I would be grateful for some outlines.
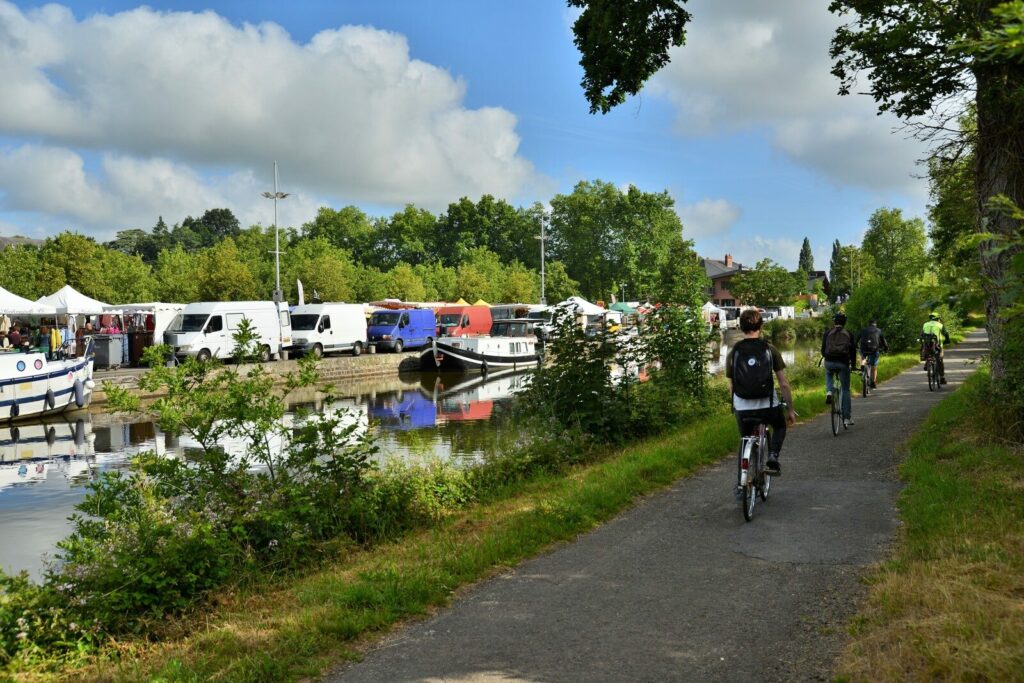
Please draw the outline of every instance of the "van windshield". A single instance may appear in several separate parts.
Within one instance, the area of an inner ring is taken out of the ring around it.
[[[179,329],[182,331],[187,332],[201,331],[208,318],[208,314],[186,314],[181,317],[181,325]]]
[[[292,329],[298,331],[309,331],[315,329],[317,322],[319,318],[319,314],[296,314],[291,317],[292,323]]]
[[[374,312],[371,316],[370,321],[370,325],[380,326],[385,325],[392,326],[398,323],[401,314],[396,311],[389,311],[387,312]]]
[[[461,313],[450,313],[441,315],[439,320],[439,324],[448,326],[452,325],[456,326],[459,325],[462,315]]]

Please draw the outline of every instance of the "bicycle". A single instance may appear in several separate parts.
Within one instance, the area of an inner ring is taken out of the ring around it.
[[[862,359],[861,364],[860,371],[862,382],[862,397],[866,397],[870,394],[871,380],[871,367],[867,360],[868,359]]]
[[[925,369],[928,383],[929,391],[938,391],[941,387],[941,378],[938,367],[937,347],[927,339],[922,339],[922,343],[925,344],[922,355],[924,356],[925,364]]]
[[[758,418],[749,418],[744,420],[747,424],[757,421],[757,428],[753,435],[742,437],[740,445],[740,487],[742,494],[740,503],[744,518],[748,522],[752,520],[757,497],[766,502],[771,485],[771,477],[766,468],[770,427]],[[784,410],[786,404],[782,404]]]
[[[829,370],[832,377],[832,383],[831,420],[831,425],[833,436],[838,436],[840,425],[844,430],[848,428],[842,414],[842,399],[843,395],[842,391],[841,372],[837,370]]]

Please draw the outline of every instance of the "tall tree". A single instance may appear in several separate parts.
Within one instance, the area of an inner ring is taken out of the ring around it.
[[[840,14],[851,14],[851,21],[838,29],[832,43],[833,72],[841,81],[840,93],[850,94],[860,73],[870,81],[870,91],[881,111],[891,111],[901,118],[910,120],[949,108],[949,104],[972,95],[977,118],[974,152],[976,156],[975,194],[979,226],[983,220],[987,230],[1012,239],[1017,227],[1011,215],[993,208],[988,200],[1002,194],[1019,206],[1024,206],[1024,71],[1020,59],[1019,31],[1024,7],[996,0],[833,0],[829,9]],[[1005,362],[1017,362],[1000,353],[1006,342],[998,283],[1003,283],[1017,248],[993,252],[983,246],[980,255],[983,273],[989,283],[986,302],[987,324],[993,349],[992,378],[1001,381]]]
[[[871,257],[878,272],[901,287],[905,287],[915,278],[921,275],[926,265],[926,235],[923,221],[919,218],[905,219],[900,209],[879,208],[869,219],[869,227],[863,239],[862,246],[863,252]]]
[[[231,301],[250,300],[258,298],[258,286],[252,274],[242,260],[234,240],[227,238],[199,254],[198,265],[195,275],[197,283],[198,297],[205,301]]]
[[[804,237],[799,256],[798,264],[798,268],[806,273],[810,273],[814,271],[813,254],[808,237]]]
[[[832,246],[830,263],[829,268],[829,278],[830,282],[834,282],[838,276],[839,262],[840,258],[841,246],[839,239],[835,239]]]
[[[353,205],[337,210],[327,207],[321,207],[313,221],[304,224],[302,229],[304,236],[314,239],[323,238],[335,246],[347,251],[356,262],[371,262],[373,253],[375,237],[374,227],[368,216],[361,210]]]
[[[159,252],[154,269],[154,288],[156,297],[161,301],[179,303],[189,303],[199,300],[199,294],[197,280],[198,255],[187,251],[179,244],[170,249],[164,249]]]
[[[787,270],[770,259],[763,259],[756,264],[755,268],[741,271],[732,277],[729,288],[738,300],[747,305],[764,306],[780,306],[790,304],[796,292],[795,284],[792,275]]]

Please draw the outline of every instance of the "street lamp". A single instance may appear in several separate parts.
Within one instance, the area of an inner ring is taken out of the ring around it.
[[[278,172],[277,163],[275,159],[274,164],[274,192],[262,192],[263,198],[273,199],[274,203],[275,250],[273,252],[275,256],[276,286],[273,297],[275,302],[281,302],[284,300],[280,280],[280,253],[277,205],[278,200],[288,197],[290,193],[287,193],[278,191]]]
[[[625,303],[626,299],[625,291],[626,283],[622,283],[620,284],[621,292],[621,299],[622,303]]]
[[[548,218],[546,211],[541,217],[541,234],[533,238],[540,240],[541,252],[541,284],[540,305],[546,305],[545,286],[545,243],[547,239],[546,232],[546,225]]]

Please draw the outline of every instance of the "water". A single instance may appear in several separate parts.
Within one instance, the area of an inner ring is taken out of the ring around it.
[[[99,412],[70,415],[63,421],[0,427],[0,525],[3,541],[0,545],[0,566],[7,571],[27,570],[37,578],[44,565],[44,558],[70,530],[68,518],[85,495],[87,483],[106,470],[127,469],[131,456],[149,450],[165,456],[183,456],[199,445],[187,437],[162,432],[153,422]],[[493,448],[503,432],[515,431],[508,417],[509,398],[528,382],[529,373],[493,374],[485,380],[479,375],[445,376],[427,374],[375,379],[334,387],[332,400],[325,402],[323,396],[314,392],[296,395],[291,409],[308,411],[345,410],[359,432],[370,432],[380,450],[378,458],[420,459],[433,456],[472,464]],[[228,452],[240,452],[242,443],[223,443]],[[286,423],[294,419],[294,411],[285,416]]]
[[[797,362],[816,361],[819,355],[820,347],[820,341],[813,340],[799,340],[794,343],[786,344],[773,344],[779,350],[787,367],[794,366]],[[738,341],[743,338],[741,332],[731,330],[726,333],[721,341],[710,345],[709,372],[716,375],[724,373],[724,365],[729,349]]]

